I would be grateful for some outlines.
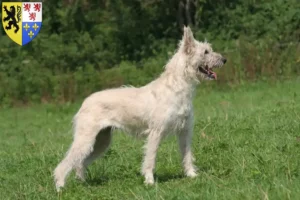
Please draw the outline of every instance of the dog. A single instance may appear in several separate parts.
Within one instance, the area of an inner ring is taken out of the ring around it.
[[[58,192],[65,184],[65,179],[71,170],[74,168],[78,179],[85,180],[85,169],[90,164],[98,157],[106,152],[110,145],[112,138],[112,129],[116,128],[133,135],[142,137],[146,139],[143,162],[141,172],[144,177],[144,183],[148,185],[154,184],[153,171],[155,167],[156,154],[160,143],[163,138],[170,133],[177,136],[182,157],[182,161],[184,172],[187,177],[197,177],[196,167],[193,165],[194,160],[191,149],[191,140],[193,132],[193,106],[192,102],[196,86],[202,81],[207,80],[215,80],[217,76],[213,69],[222,67],[226,62],[226,59],[220,54],[213,51],[210,44],[206,42],[200,42],[195,39],[190,28],[184,26],[183,35],[182,39],[179,43],[177,50],[164,68],[164,72],[156,79],[144,86],[138,88],[134,87],[125,87],[109,89],[94,93],[85,99],[80,108],[73,119],[73,123],[74,135],[73,142],[65,157],[58,165],[54,171],[55,186]]]

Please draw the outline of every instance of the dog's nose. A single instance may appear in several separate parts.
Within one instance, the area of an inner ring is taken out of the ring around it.
[[[224,64],[227,62],[227,59],[223,57],[222,60]]]

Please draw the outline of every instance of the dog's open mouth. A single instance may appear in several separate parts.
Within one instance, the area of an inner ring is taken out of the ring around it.
[[[213,69],[209,69],[208,66],[203,67],[205,68],[201,67],[198,68],[201,73],[205,74],[208,78],[215,79],[216,81],[217,77],[217,74],[216,73],[211,70]]]

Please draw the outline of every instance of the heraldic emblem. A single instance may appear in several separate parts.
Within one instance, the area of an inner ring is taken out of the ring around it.
[[[3,27],[6,33],[9,37],[11,39],[18,44],[22,46],[26,45],[34,39],[38,34],[41,28],[42,22],[42,2],[2,2],[2,21]]]

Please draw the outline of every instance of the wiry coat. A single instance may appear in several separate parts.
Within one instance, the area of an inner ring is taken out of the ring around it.
[[[75,167],[77,178],[84,179],[84,175],[85,167],[93,161],[97,157],[105,152],[109,146],[111,139],[111,128],[117,128],[135,136],[148,138],[145,147],[145,155],[141,173],[145,176],[145,183],[150,184],[154,184],[153,173],[156,154],[160,141],[166,134],[173,133],[178,136],[180,149],[182,154],[183,164],[186,175],[192,177],[196,177],[196,170],[192,163],[193,159],[190,146],[193,126],[193,108],[192,101],[195,88],[199,81],[205,79],[211,79],[208,75],[211,72],[203,73],[197,68],[201,67],[209,69],[220,66],[224,63],[224,59],[220,54],[214,53],[208,43],[201,43],[195,40],[190,29],[185,27],[184,35],[177,51],[165,67],[165,71],[155,80],[144,86],[139,88],[131,87],[124,87],[113,89],[104,90],[93,94],[86,98],[74,118],[74,141],[65,158],[57,167],[54,174],[57,189],[63,187],[68,173]],[[210,51],[210,55],[206,55],[206,51]]]

